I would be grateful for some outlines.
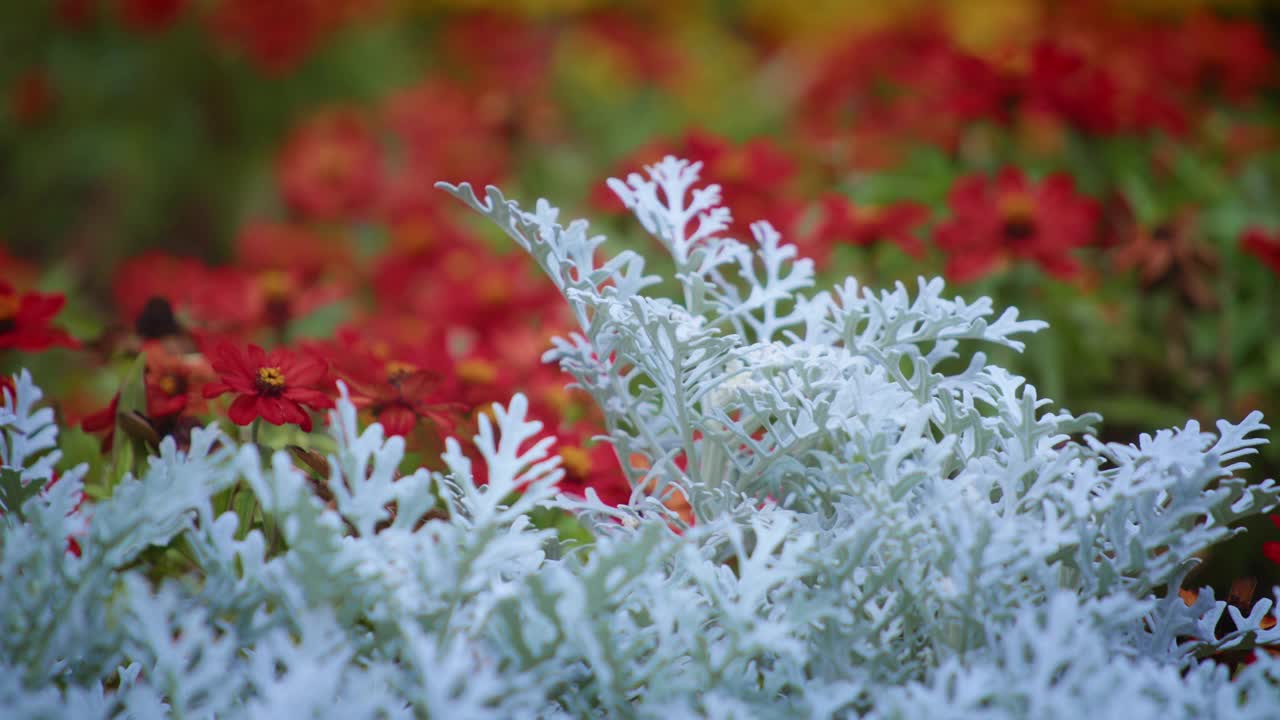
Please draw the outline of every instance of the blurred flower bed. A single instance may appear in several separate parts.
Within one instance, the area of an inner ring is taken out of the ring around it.
[[[571,323],[561,298],[531,267],[432,185],[438,180],[501,184],[511,196],[569,198],[634,249],[647,247],[602,182],[673,152],[699,161],[743,222],[767,218],[833,279],[850,273],[872,286],[941,274],[964,296],[988,295],[1052,326],[1027,355],[997,358],[1074,410],[1100,410],[1108,440],[1183,420],[1280,413],[1280,139],[1276,18],[1249,4],[1051,2],[817,3],[402,2],[367,0],[53,0],[0,7],[0,239],[0,371],[30,366],[64,420],[83,429],[62,434],[69,461],[93,464],[88,493],[102,495],[162,439],[216,419],[314,466],[327,450],[311,426],[344,381],[367,417],[407,440],[413,468],[439,454],[443,435],[472,433],[478,409],[525,391],[535,415],[558,435],[569,493],[592,487],[609,503],[630,495],[596,413],[540,355]],[[1210,565],[1220,586],[1245,576],[1276,582],[1276,529],[1262,526]],[[1280,447],[1266,448],[1256,477],[1280,475]]]

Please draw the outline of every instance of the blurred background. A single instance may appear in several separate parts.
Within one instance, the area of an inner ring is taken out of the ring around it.
[[[32,366],[67,422],[89,428],[66,437],[69,455],[104,464],[93,416],[141,372],[145,387],[136,408],[159,434],[179,432],[185,418],[204,413],[190,367],[147,354],[146,341],[182,333],[195,356],[211,337],[320,352],[348,382],[365,379],[369,412],[408,407],[400,431],[427,456],[445,425],[468,422],[468,409],[522,389],[534,395],[583,485],[615,483],[589,407],[561,388],[565,378],[537,362],[549,336],[568,327],[558,297],[508,247],[431,186],[437,180],[500,184],[510,198],[551,198],[569,217],[589,216],[617,245],[654,251],[602,184],[671,152],[704,162],[704,177],[722,185],[743,237],[749,220],[768,219],[815,261],[828,282],[852,274],[872,287],[941,273],[958,295],[984,295],[1051,323],[1021,357],[998,357],[1068,409],[1101,411],[1105,439],[1135,441],[1140,431],[1261,411],[1280,417],[1280,64],[1280,5],[1259,2],[978,0],[948,2],[459,0],[20,0],[0,5],[0,367]],[[1261,524],[1210,562],[1203,580],[1225,588],[1241,577],[1280,584],[1279,527]],[[66,300],[51,323],[67,334],[4,344],[27,293]],[[404,398],[402,368],[431,373],[418,398]],[[1280,477],[1280,446],[1270,447],[1250,477]]]

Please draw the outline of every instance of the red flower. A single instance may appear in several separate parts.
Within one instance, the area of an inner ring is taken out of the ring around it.
[[[206,385],[203,392],[204,398],[215,398],[229,391],[238,394],[228,412],[229,419],[240,425],[247,425],[259,417],[274,425],[297,424],[308,433],[313,425],[308,410],[333,407],[333,400],[314,386],[326,381],[328,369],[324,361],[310,354],[296,353],[281,349],[267,353],[259,346],[249,345],[246,352],[226,343],[222,343],[215,352],[212,361],[213,370],[221,375],[221,381]]]
[[[450,213],[455,212],[454,207],[441,204],[439,192],[430,184],[422,182],[425,178],[396,177],[385,189],[380,219],[387,226],[390,242],[389,252],[384,256],[390,262],[399,262],[414,256],[437,256],[450,249],[474,245],[474,240],[466,234],[466,230],[457,224]]]
[[[720,184],[724,204],[732,208],[734,218],[754,222],[760,220],[770,221],[784,236],[790,237],[795,223],[800,217],[802,207],[789,192],[798,171],[793,160],[770,139],[757,138],[741,143],[734,143],[715,135],[696,130],[688,133],[676,142],[662,141],[636,149],[610,175],[624,177],[641,165],[651,164],[671,155],[702,163],[700,182]],[[607,186],[600,184],[593,193],[591,203],[604,211],[621,213],[625,210],[621,202]]]
[[[923,256],[924,248],[913,232],[928,216],[927,207],[912,203],[902,203],[879,207],[856,206],[843,196],[832,194],[821,199],[822,218],[819,225],[800,247],[820,267],[827,264],[834,244],[850,244],[860,246],[869,246],[879,241],[889,240],[916,259]]]
[[[129,28],[139,32],[159,32],[170,26],[178,19],[185,7],[187,0],[117,0],[121,21]]]
[[[55,7],[55,16],[58,22],[68,28],[76,30],[84,29],[94,21],[97,13],[96,0],[57,0]]]
[[[382,174],[381,151],[375,138],[363,120],[353,112],[335,111],[313,117],[295,130],[280,156],[278,164],[279,181],[285,200],[293,210],[306,217],[330,220],[359,214],[370,210],[377,196]]]
[[[349,238],[337,235],[320,234],[300,225],[260,221],[249,223],[240,229],[235,240],[235,254],[239,265],[245,269],[290,271],[298,273],[305,282],[310,282],[329,271],[336,270],[349,274],[354,264]]]
[[[1273,273],[1280,275],[1280,230],[1269,236],[1260,228],[1251,228],[1244,233],[1241,239],[1241,245],[1244,251],[1255,256],[1265,264]]]
[[[1094,237],[1100,209],[1095,201],[1076,192],[1072,178],[1063,174],[1055,174],[1038,183],[1030,182],[1020,170],[1009,168],[993,180],[979,175],[960,179],[952,188],[949,199],[952,218],[936,229],[935,242],[948,256],[946,275],[961,282],[975,280],[991,272],[1005,259],[1033,261],[1049,274],[1059,278],[1071,278],[1079,269],[1071,250],[1090,244]]]
[[[1265,558],[1274,563],[1280,564],[1280,542],[1274,541],[1267,541],[1262,544],[1262,551]],[[1276,528],[1280,530],[1280,514],[1274,514],[1269,516]]]
[[[11,349],[30,352],[39,351],[56,346],[78,348],[78,342],[61,329],[49,327],[49,323],[65,304],[65,297],[59,294],[46,294],[33,292],[19,293],[7,283],[0,281],[0,350]]]
[[[629,502],[632,491],[630,485],[622,471],[614,447],[610,443],[598,440],[588,440],[589,434],[585,434],[574,442],[567,439],[558,447],[564,474],[558,484],[559,488],[568,494],[584,498],[586,488],[593,488],[604,503],[615,506]]]
[[[38,125],[49,118],[57,106],[58,96],[55,88],[47,72],[42,68],[34,68],[25,72],[18,77],[9,91],[9,103],[11,116],[21,125],[29,127]]]
[[[397,359],[389,359],[383,349],[390,344],[382,342],[371,344],[362,342],[356,332],[348,330],[340,333],[330,352],[338,375],[348,382],[353,404],[362,409],[368,409],[376,421],[381,423],[388,435],[408,436],[421,420],[430,420],[440,431],[451,432],[455,420],[466,409],[462,404],[450,402],[441,373],[420,363]],[[439,357],[442,364],[447,358]]]
[[[0,405],[11,405],[10,401],[16,399],[16,388],[13,379],[7,375],[0,375]]]
[[[448,178],[454,182],[467,181],[478,187],[500,183],[507,173],[511,148],[506,135],[510,128],[505,126],[506,114],[486,108],[487,100],[497,100],[497,106],[505,102],[501,93],[482,97],[467,85],[432,77],[419,84],[391,95],[383,104],[384,123],[402,145],[406,164],[401,182],[426,187],[439,178]]]
[[[1115,133],[1119,128],[1118,89],[1112,76],[1104,69],[1091,65],[1083,54],[1058,44],[1043,41],[1032,50],[1030,61],[1030,67],[1021,89],[1024,111],[1063,119],[1068,123],[1087,132],[1102,134]]]
[[[213,31],[227,44],[240,50],[266,72],[279,75],[290,71],[306,57],[326,35],[362,14],[366,14],[379,3],[374,0],[217,0],[210,16]]]
[[[177,353],[161,343],[152,342],[146,345],[145,350],[147,358],[145,376],[146,404],[148,417],[157,420],[180,414],[190,408],[195,412],[202,411],[202,405],[192,405],[202,401],[197,389],[213,380],[213,373],[207,361],[202,355]]]
[[[93,433],[104,432],[101,447],[104,454],[112,449],[120,396],[118,392],[112,399],[107,407],[82,418],[81,425],[82,430],[87,433]]]

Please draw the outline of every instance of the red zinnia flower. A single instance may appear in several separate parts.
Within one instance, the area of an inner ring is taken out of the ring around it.
[[[235,255],[240,267],[255,270],[279,270],[297,273],[304,280],[309,282],[334,269],[348,274],[355,263],[347,237],[317,233],[301,225],[261,221],[248,223],[240,229],[235,240]]]
[[[145,377],[147,415],[153,419],[165,418],[179,414],[190,408],[195,412],[203,410],[202,401],[196,389],[213,380],[212,372],[206,359],[201,355],[174,352],[160,343],[152,342],[145,347],[147,359]],[[201,403],[193,407],[192,402]]]
[[[363,120],[354,112],[336,111],[315,116],[296,129],[280,155],[278,169],[279,182],[286,201],[292,209],[304,216],[321,219],[348,217],[369,210],[376,199],[382,174],[381,151],[376,139]]]
[[[559,448],[564,475],[557,485],[563,492],[579,497],[585,497],[587,488],[593,488],[604,503],[614,506],[629,502],[632,490],[620,466],[614,447],[610,443],[598,440],[588,441],[589,433],[584,433],[582,437],[565,441]]]
[[[9,91],[9,105],[12,116],[21,125],[30,127],[38,125],[50,117],[57,105],[58,95],[48,74],[43,68],[33,68],[19,76]]]
[[[1273,273],[1280,275],[1280,230],[1269,236],[1260,228],[1253,228],[1246,231],[1241,238],[1241,245],[1244,251],[1253,255],[1263,262]]]
[[[273,0],[269,2],[258,0],[218,0],[209,16],[213,31],[224,43],[239,50],[266,72],[277,75],[290,71],[312,52],[327,32],[342,21],[344,6],[354,3],[334,0]]]
[[[482,107],[482,98],[466,85],[431,76],[419,85],[394,93],[384,104],[383,122],[404,148],[404,182],[428,184],[438,178],[453,178],[468,181],[478,187],[500,183],[507,173],[510,149],[501,113],[487,112]]]
[[[1038,183],[1031,183],[1020,170],[1009,168],[993,180],[980,175],[961,178],[952,188],[949,199],[952,218],[936,229],[935,242],[949,256],[945,274],[959,282],[975,280],[991,272],[1003,259],[1032,260],[1048,273],[1059,278],[1071,277],[1078,271],[1078,264],[1071,256],[1071,250],[1090,244],[1095,235],[1099,212],[1097,202],[1077,193],[1071,177],[1064,174],[1051,175]]]
[[[1267,541],[1262,544],[1262,551],[1265,558],[1274,563],[1280,564],[1280,542],[1274,541]],[[1280,529],[1280,514],[1274,514],[1269,516],[1270,519],[1277,529]]]
[[[93,22],[97,13],[96,0],[57,0],[55,7],[55,16],[58,22],[64,26],[76,30],[83,29]]]
[[[359,408],[369,410],[375,421],[380,422],[388,435],[408,436],[422,419],[430,420],[440,431],[451,432],[454,422],[466,408],[462,404],[449,401],[442,374],[417,362],[390,358],[390,344],[381,341],[371,344],[363,342],[355,331],[341,331],[328,356],[335,364],[336,373],[349,384],[353,404]]]
[[[104,454],[112,449],[120,396],[118,392],[112,398],[108,406],[98,411],[83,417],[81,421],[81,427],[84,432],[93,434],[100,432],[104,433],[101,443],[101,449]]]
[[[256,345],[249,345],[245,352],[223,342],[213,354],[212,369],[221,375],[221,381],[205,385],[203,393],[205,398],[214,398],[230,391],[238,394],[228,412],[229,419],[240,425],[247,425],[259,417],[274,425],[297,424],[308,433],[313,426],[307,409],[321,409],[333,407],[333,400],[314,386],[326,381],[328,369],[324,361],[313,355],[278,349],[268,353]]]
[[[796,164],[789,155],[769,138],[755,138],[742,143],[734,143],[721,137],[694,129],[676,141],[661,141],[641,147],[631,153],[610,174],[615,177],[625,177],[640,165],[651,164],[671,155],[702,163],[701,182],[720,184],[725,204],[732,207],[734,218],[750,221],[767,220],[786,237],[793,236],[794,225],[801,215],[802,205],[794,199],[793,187],[798,173]],[[596,207],[609,212],[623,212],[625,208],[609,187],[602,184],[594,190],[591,201]]]
[[[78,348],[77,341],[61,329],[49,327],[49,322],[61,309],[65,303],[65,296],[58,294],[46,294],[33,292],[19,293],[7,283],[0,281],[0,350],[13,348],[22,351],[34,352],[57,346]]]
[[[119,11],[122,22],[131,29],[141,32],[158,32],[164,30],[175,22],[185,8],[186,0],[118,0]]]
[[[821,267],[827,263],[834,245],[841,244],[868,246],[883,240],[890,240],[914,258],[923,257],[924,248],[912,231],[927,218],[928,210],[924,206],[912,203],[902,203],[880,207],[856,206],[845,197],[831,194],[821,200],[822,220],[817,228],[800,247]]]

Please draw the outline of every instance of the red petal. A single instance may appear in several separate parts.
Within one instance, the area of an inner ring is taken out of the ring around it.
[[[228,412],[228,417],[235,423],[242,426],[250,424],[253,420],[262,415],[258,396],[252,395],[239,395],[232,404]],[[269,422],[272,420],[266,418]]]
[[[394,435],[405,436],[413,430],[417,420],[416,415],[409,409],[402,406],[391,406],[378,415],[377,419],[382,425],[388,435]]]
[[[1280,564],[1280,542],[1271,541],[1262,543],[1262,550],[1264,557],[1274,563]]]
[[[20,299],[19,317],[35,324],[43,324],[50,320],[61,310],[65,303],[65,296],[52,294],[27,293]]]
[[[207,399],[215,398],[231,390],[231,386],[224,382],[207,383],[203,388],[202,393],[203,397]]]
[[[293,386],[306,386],[315,385],[325,378],[328,371],[327,363],[311,354],[301,354],[287,358],[282,366],[283,371],[289,384]]]
[[[282,393],[281,397],[299,404],[306,405],[319,409],[324,409],[333,407],[334,403],[331,397],[321,391],[309,388],[297,387],[289,387]]]

